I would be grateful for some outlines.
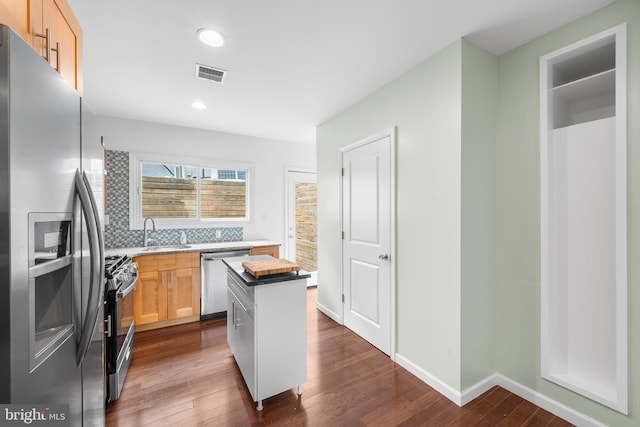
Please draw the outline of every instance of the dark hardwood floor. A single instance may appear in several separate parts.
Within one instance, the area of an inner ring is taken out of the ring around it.
[[[569,423],[499,387],[495,387],[461,409],[401,367],[361,338],[316,310],[316,289],[308,289],[308,373],[302,396],[297,396],[296,388],[265,400],[262,413],[256,410],[226,342],[226,319],[219,319],[136,334],[136,346],[132,364],[120,399],[107,407],[107,427],[124,426],[259,426],[263,425],[296,426],[569,426]]]

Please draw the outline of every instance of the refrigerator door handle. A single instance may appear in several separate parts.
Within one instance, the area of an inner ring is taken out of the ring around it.
[[[91,268],[88,303],[85,317],[81,326],[81,334],[76,355],[76,359],[78,366],[82,363],[89,347],[97,321],[99,311],[100,299],[100,289],[97,287],[102,286],[102,278],[104,274],[104,261],[103,244],[98,212],[88,179],[84,171],[81,175],[78,169],[75,176],[76,193],[79,197],[87,226],[91,264]]]

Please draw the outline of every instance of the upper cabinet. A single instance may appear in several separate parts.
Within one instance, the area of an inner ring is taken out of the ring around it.
[[[0,0],[0,23],[7,25],[11,28],[25,40],[30,42],[29,27],[29,4],[31,0]]]
[[[82,88],[81,55],[82,49],[82,30],[76,18],[66,0],[0,0],[0,22],[8,25],[25,40],[80,93]]]
[[[34,48],[44,58],[79,92],[81,92],[81,47],[82,31],[66,0],[30,0],[31,41]]]

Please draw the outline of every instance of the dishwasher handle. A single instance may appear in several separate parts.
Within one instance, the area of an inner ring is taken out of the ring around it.
[[[235,257],[246,256],[250,256],[250,250],[238,250],[240,251],[217,252],[202,253],[201,256],[202,261],[217,260],[224,258]]]

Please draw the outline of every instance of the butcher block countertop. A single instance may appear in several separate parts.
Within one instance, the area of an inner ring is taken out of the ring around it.
[[[223,258],[223,262],[234,272],[236,276],[244,282],[248,286],[252,286],[268,284],[301,279],[306,279],[312,276],[308,272],[301,270],[297,272],[293,271],[283,272],[274,274],[254,276],[245,270],[246,270],[243,264],[248,262],[251,263],[259,261],[278,261],[277,259],[267,255],[255,255],[257,256]]]
[[[290,272],[299,272],[300,266],[292,262],[285,259],[266,259],[268,260],[247,261],[243,262],[242,265],[245,271],[249,273],[254,277],[259,278],[264,276]]]

